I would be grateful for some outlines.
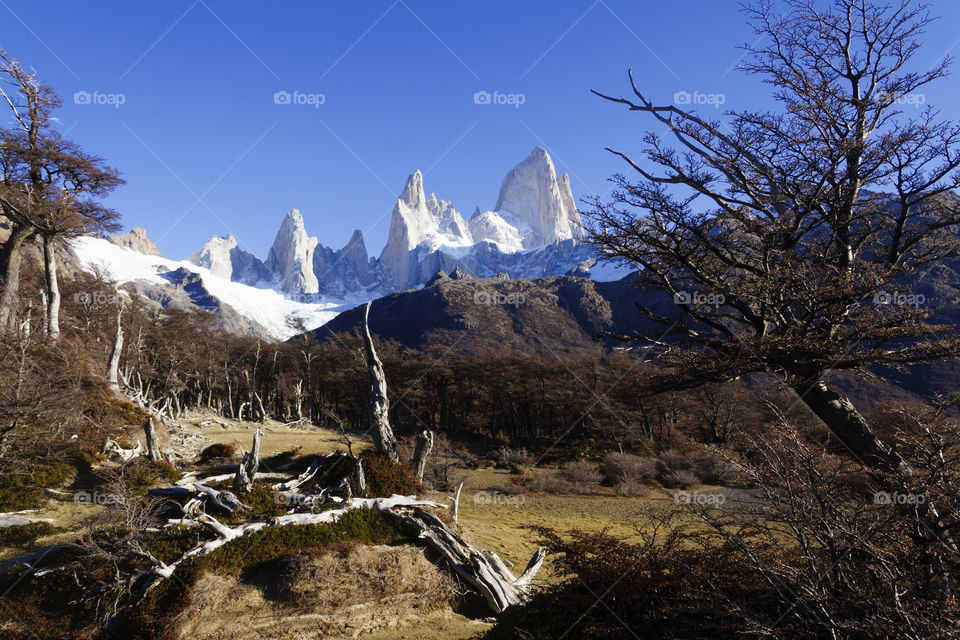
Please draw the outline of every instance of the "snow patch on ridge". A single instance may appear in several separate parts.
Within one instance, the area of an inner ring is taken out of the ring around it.
[[[187,261],[177,261],[153,255],[145,255],[113,244],[103,239],[84,236],[71,240],[71,246],[84,268],[92,271],[90,265],[102,266],[112,279],[120,283],[143,281],[159,285],[169,285],[168,281],[162,277],[162,273],[182,268],[198,274],[209,293],[244,316],[259,323],[278,339],[287,339],[297,333],[287,323],[289,319],[300,318],[308,330],[318,327],[331,319],[344,310],[360,304],[363,300],[318,302],[312,303],[290,300],[277,290],[260,288],[237,282],[215,275],[208,269]]]

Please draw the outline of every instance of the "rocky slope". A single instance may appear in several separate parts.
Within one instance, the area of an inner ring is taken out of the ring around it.
[[[634,279],[628,278],[617,282],[599,283],[586,278],[566,277],[513,280],[506,278],[477,278],[440,274],[424,288],[391,294],[374,302],[370,316],[371,330],[382,338],[396,341],[408,348],[421,349],[438,346],[456,350],[456,355],[475,354],[491,350],[511,354],[535,353],[557,355],[581,353],[615,345],[613,340],[596,341],[593,337],[606,332],[629,332],[646,323],[632,302],[645,295],[649,306],[659,306],[670,301],[637,291]],[[359,306],[342,313],[312,334],[322,340],[340,332],[348,333],[359,329],[364,309]]]

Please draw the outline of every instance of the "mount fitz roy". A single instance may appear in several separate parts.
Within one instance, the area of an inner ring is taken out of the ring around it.
[[[475,210],[468,220],[450,202],[425,192],[421,171],[411,174],[393,208],[388,239],[378,258],[370,256],[359,229],[339,251],[325,246],[308,234],[300,210],[294,209],[286,215],[265,260],[241,249],[233,235],[215,236],[185,261],[174,261],[161,257],[158,251],[140,249],[149,241],[142,229],[106,240],[86,237],[75,240],[70,248],[80,269],[90,270],[90,263],[104,267],[115,280],[163,306],[205,309],[230,320],[225,329],[275,338],[290,337],[299,327],[313,329],[360,302],[404,290],[428,286],[440,272],[457,277],[535,278],[570,275],[613,281],[626,275],[626,271],[599,264],[594,247],[581,242],[583,229],[567,173],[558,176],[553,162],[546,150],[539,146],[504,177],[494,211]]]
[[[495,210],[482,212],[478,208],[468,221],[451,203],[425,191],[421,171],[411,174],[393,208],[387,243],[378,258],[369,257],[361,230],[356,230],[347,245],[337,251],[320,244],[317,238],[308,235],[301,212],[294,208],[284,219],[265,262],[239,248],[233,236],[213,238],[188,260],[222,277],[253,286],[268,286],[301,301],[381,295],[426,284],[439,270],[486,278],[503,272],[512,278],[587,274],[596,261],[593,248],[579,243],[582,228],[567,174],[559,176],[548,153],[538,146],[525,160],[510,171],[502,183]]]

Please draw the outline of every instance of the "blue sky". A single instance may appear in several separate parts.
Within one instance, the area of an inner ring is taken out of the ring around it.
[[[617,94],[628,92],[626,71],[629,66],[650,96],[667,103],[678,90],[723,95],[723,108],[747,108],[768,104],[766,86],[734,69],[744,43],[755,40],[734,0],[696,0],[668,3],[632,0],[492,0],[469,3],[427,0],[264,2],[197,0],[153,2],[52,0],[47,2],[0,0],[0,45],[37,71],[65,99],[59,118],[66,134],[117,167],[128,182],[107,200],[122,214],[125,227],[144,226],[168,257],[184,258],[215,234],[233,232],[243,247],[264,258],[284,214],[295,206],[303,212],[308,232],[335,249],[345,244],[354,228],[363,230],[369,252],[377,256],[385,243],[393,203],[413,169],[424,170],[425,189],[453,202],[464,215],[494,206],[502,177],[538,144],[548,148],[560,171],[570,172],[575,198],[607,192],[609,176],[624,166],[602,149],[608,145],[628,151],[638,149],[649,120],[590,95],[591,87]],[[929,65],[960,48],[960,3],[940,0],[932,8],[943,19],[929,31],[917,64]],[[924,97],[950,117],[960,120],[960,91],[954,78],[935,85]],[[476,92],[496,93],[505,104],[475,104]]]

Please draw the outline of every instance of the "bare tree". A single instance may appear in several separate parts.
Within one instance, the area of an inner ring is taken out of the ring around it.
[[[960,127],[928,108],[911,119],[900,106],[930,83],[946,76],[948,59],[923,72],[908,71],[930,18],[925,7],[905,0],[881,7],[861,0],[834,0],[823,10],[806,0],[784,0],[787,11],[779,15],[770,1],[744,5],[760,38],[747,51],[744,69],[772,85],[781,110],[729,112],[726,123],[709,120],[674,104],[659,105],[639,89],[631,73],[632,98],[596,94],[650,117],[669,132],[672,144],[649,132],[641,161],[613,149],[636,173],[634,181],[618,174],[612,203],[594,200],[589,235],[605,255],[638,266],[645,284],[670,296],[677,305],[672,317],[646,312],[694,348],[672,352],[672,361],[691,373],[690,383],[728,380],[755,371],[769,371],[783,379],[857,459],[874,468],[899,468],[904,462],[897,453],[876,437],[864,417],[823,378],[828,369],[857,370],[876,365],[898,366],[960,355],[960,340],[953,330],[928,322],[929,310],[890,299],[924,268],[959,253],[960,199],[951,191],[960,185]]]
[[[6,82],[0,84],[0,93],[13,114],[14,128],[0,130],[0,212],[12,225],[11,239],[4,248],[4,289],[0,304],[0,326],[8,328],[15,322],[22,246],[35,233],[41,240],[46,286],[46,328],[49,336],[55,340],[59,335],[59,314],[60,298],[57,274],[56,250],[63,239],[87,233],[118,230],[117,213],[96,201],[123,183],[118,174],[98,157],[87,153],[74,143],[63,139],[55,129],[52,112],[62,103],[53,89],[41,83],[14,58],[0,48],[0,74]]]

